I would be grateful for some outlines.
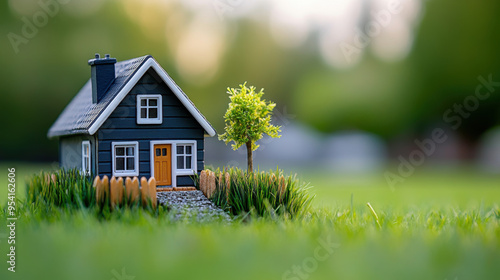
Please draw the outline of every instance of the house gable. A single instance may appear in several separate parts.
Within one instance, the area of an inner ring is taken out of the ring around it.
[[[208,136],[214,136],[216,133],[212,126],[208,122],[189,99],[175,83],[165,71],[159,65],[152,57],[143,63],[136,73],[122,89],[114,99],[89,128],[89,134],[92,135],[97,132],[110,115],[114,112],[117,107],[148,71],[153,70],[156,74],[167,86],[180,102],[201,126]]]
[[[174,93],[161,79],[155,72],[150,69],[144,75],[123,99],[113,112],[109,116],[98,131],[99,139],[104,140],[107,134],[116,133],[125,134],[131,130],[138,130],[144,138],[149,138],[154,139],[160,137],[159,139],[164,139],[166,135],[165,131],[161,132],[157,129],[169,129],[170,139],[178,139],[194,137],[198,137],[200,133],[187,132],[190,130],[204,130],[200,123],[193,117],[189,111],[181,102]],[[162,105],[162,124],[137,124],[137,98],[142,95],[161,95]],[[136,139],[138,135],[123,135],[123,139],[131,138]],[[178,136],[175,130],[182,130]]]

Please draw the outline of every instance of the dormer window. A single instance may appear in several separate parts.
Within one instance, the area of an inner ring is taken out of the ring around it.
[[[137,124],[162,124],[162,100],[161,95],[137,95]]]

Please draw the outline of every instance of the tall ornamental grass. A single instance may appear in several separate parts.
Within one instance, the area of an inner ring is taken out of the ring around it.
[[[240,169],[233,167],[222,171],[219,169],[215,172],[216,176],[216,187],[211,199],[216,205],[228,211],[234,215],[243,215],[250,214],[260,216],[286,216],[293,218],[307,212],[314,196],[308,193],[309,187],[305,184],[301,184],[295,175],[291,176],[284,176],[282,171],[277,169],[276,171],[248,173]]]
[[[27,201],[36,205],[42,205],[50,207],[57,207],[67,209],[80,209],[92,207],[96,205],[96,199],[95,190],[92,185],[92,177],[83,175],[78,169],[62,169],[50,173],[42,172],[34,176],[29,180],[27,188]]]

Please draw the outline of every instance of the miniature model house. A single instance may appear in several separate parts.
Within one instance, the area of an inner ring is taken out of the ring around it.
[[[60,165],[64,168],[78,168],[89,174],[123,177],[136,176],[155,177],[158,186],[193,186],[191,176],[204,169],[204,136],[215,136],[215,130],[184,93],[151,55],[119,62],[107,55],[101,59],[97,53],[95,58],[87,61],[91,68],[91,78],[69,104],[51,127],[48,133],[49,138],[59,137]]]

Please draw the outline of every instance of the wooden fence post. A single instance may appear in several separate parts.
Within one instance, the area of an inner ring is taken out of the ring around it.
[[[102,191],[103,193],[102,186],[102,182],[99,176],[96,176],[93,183],[93,186],[95,190],[96,196],[96,203],[99,205],[102,198]]]
[[[131,199],[132,199],[131,196],[132,185],[131,187],[132,181],[130,177],[126,177],[125,180],[125,194],[127,199],[127,203],[130,203]]]
[[[121,177],[120,176],[118,180],[113,176],[111,180],[110,185],[111,207],[114,207],[121,204],[123,197],[123,178]]]
[[[124,181],[122,177],[119,177],[118,182],[119,187],[118,190],[118,204],[121,205],[123,204],[124,190]]]
[[[204,170],[203,169],[200,173],[199,183],[200,185],[200,189],[205,196],[207,196],[206,187],[207,172]]]
[[[156,185],[156,181],[154,177],[151,177],[148,182],[149,195],[149,199],[150,197],[154,210],[156,207],[157,202]]]
[[[215,190],[216,179],[215,178],[215,173],[211,171],[209,171],[208,181],[207,188],[208,186],[207,193],[207,198],[211,198],[212,195]]]
[[[113,208],[117,203],[117,191],[118,193],[117,185],[117,181],[115,177],[113,175],[110,181],[110,199],[111,207]]]
[[[101,203],[106,203],[110,198],[110,191],[109,180],[108,176],[105,175],[102,180],[102,190]]]
[[[147,205],[148,195],[149,194],[148,187],[148,182],[146,178],[144,177],[142,177],[140,181],[141,185],[141,198],[143,206],[145,206]]]
[[[126,179],[126,183],[125,185],[127,197],[129,201],[129,204],[133,204],[134,203],[138,200],[139,196],[139,182],[137,177],[134,177],[133,180],[128,177]]]

